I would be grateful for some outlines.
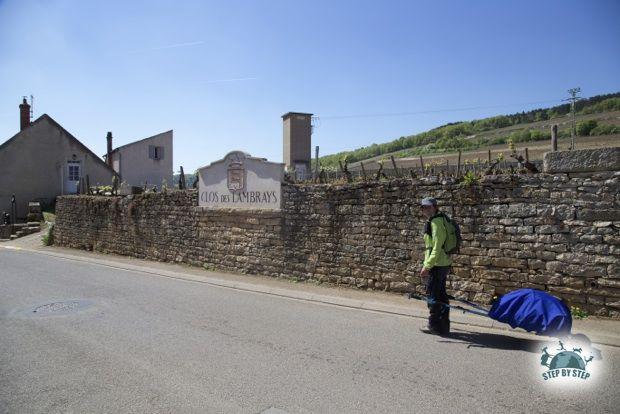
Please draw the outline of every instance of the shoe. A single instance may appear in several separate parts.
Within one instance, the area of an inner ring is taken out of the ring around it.
[[[439,331],[441,336],[449,336],[450,334],[450,325],[449,320],[446,324],[446,322],[442,322],[441,327]]]
[[[440,335],[440,332],[434,329],[432,329],[428,327],[419,328],[422,333],[433,335]]]

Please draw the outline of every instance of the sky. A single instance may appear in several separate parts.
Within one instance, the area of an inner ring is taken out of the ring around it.
[[[174,167],[190,172],[237,149],[274,161],[282,161],[282,115],[288,111],[309,112],[319,117],[312,139],[323,155],[388,141],[445,124],[558,104],[572,87],[581,87],[583,97],[620,91],[620,0],[422,1],[294,0],[214,1],[114,1],[0,0],[0,143],[18,133],[21,96],[34,94],[34,118],[47,113],[98,155],[105,153],[107,131],[113,131],[115,147],[171,129],[174,133]]]

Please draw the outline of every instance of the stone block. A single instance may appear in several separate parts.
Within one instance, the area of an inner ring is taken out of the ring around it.
[[[549,152],[544,154],[543,163],[543,171],[550,174],[555,173],[590,172],[599,171],[616,171],[620,170],[620,147],[612,147],[608,148],[575,150],[571,151],[563,151]]]
[[[522,269],[527,267],[527,261],[523,259],[510,258],[504,257],[497,258],[492,258],[491,263],[494,266],[506,268],[513,268]]]

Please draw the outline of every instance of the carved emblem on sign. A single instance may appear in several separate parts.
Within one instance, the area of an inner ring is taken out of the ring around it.
[[[241,151],[232,151],[223,158],[199,169],[199,178],[198,186],[199,194],[198,205],[207,208],[215,208],[245,210],[259,209],[264,210],[279,210],[281,205],[281,185],[284,175],[284,164],[271,162],[263,158],[253,157]]]
[[[245,190],[245,169],[243,163],[240,161],[231,161],[228,167],[227,186],[230,191],[241,191]]]

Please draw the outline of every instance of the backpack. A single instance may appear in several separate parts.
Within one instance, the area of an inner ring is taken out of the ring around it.
[[[446,230],[447,235],[444,243],[443,248],[446,254],[450,255],[459,253],[460,248],[462,240],[460,228],[458,224],[452,219],[443,212],[439,212],[439,213],[430,219],[427,223],[425,229],[425,234],[431,235],[431,224],[430,226],[432,220],[439,217],[443,218],[443,223]]]
[[[462,241],[461,232],[458,223],[445,214],[442,214],[444,221],[444,225],[446,229],[447,235],[446,239],[444,243],[443,248],[446,254],[450,255],[459,253],[460,248]]]

